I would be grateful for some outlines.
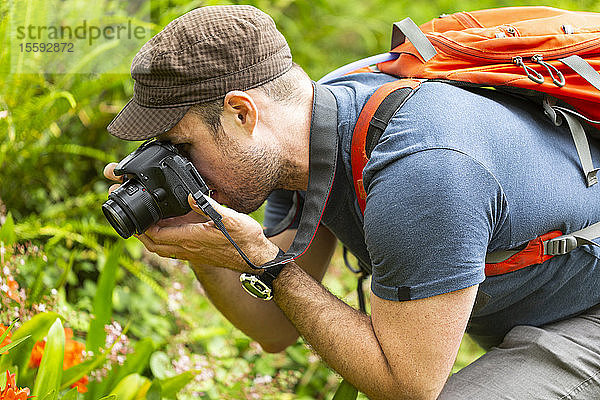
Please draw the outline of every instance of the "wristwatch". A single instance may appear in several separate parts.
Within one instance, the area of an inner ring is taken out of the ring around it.
[[[263,269],[262,274],[256,274],[242,273],[240,276],[240,281],[243,288],[252,296],[266,301],[271,300],[273,296],[273,282],[287,263],[292,260],[285,260],[276,264]],[[277,258],[285,253],[280,249]]]

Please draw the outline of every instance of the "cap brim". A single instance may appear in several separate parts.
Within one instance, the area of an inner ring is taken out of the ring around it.
[[[166,132],[176,125],[184,116],[191,106],[189,105],[167,108],[153,108],[141,106],[132,99],[127,104],[111,122],[107,127],[108,132],[121,139],[135,141],[148,139],[162,134]]]

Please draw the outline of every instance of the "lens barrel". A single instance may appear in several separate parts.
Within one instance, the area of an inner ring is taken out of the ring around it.
[[[102,211],[109,222],[119,235],[126,239],[136,233],[140,234],[146,231],[147,228],[161,219],[161,212],[153,197],[144,186],[136,179],[130,179],[110,194],[108,199],[102,206]]]

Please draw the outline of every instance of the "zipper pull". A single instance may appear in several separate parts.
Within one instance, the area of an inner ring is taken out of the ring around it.
[[[532,62],[536,63],[543,66],[547,69],[552,80],[555,85],[562,88],[565,84],[565,79],[563,74],[554,66],[543,61],[543,57],[541,54],[537,54],[531,57]],[[555,72],[558,79],[554,75]]]
[[[523,61],[523,58],[520,56],[516,56],[512,58],[513,63],[518,66],[522,67],[525,71],[529,79],[541,85],[544,81],[544,77],[539,73],[530,67],[526,66]]]

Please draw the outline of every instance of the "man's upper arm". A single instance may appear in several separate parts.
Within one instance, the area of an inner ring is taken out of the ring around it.
[[[375,295],[371,296],[371,318],[374,331],[383,352],[387,360],[391,373],[402,388],[412,388],[414,393],[410,393],[406,398],[412,398],[418,394],[420,398],[425,388],[428,394],[427,398],[436,398],[448,377],[456,356],[476,296],[478,285],[468,288],[423,299],[399,302],[382,299]]]

